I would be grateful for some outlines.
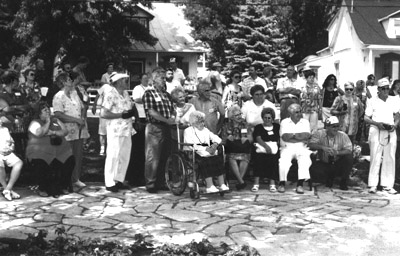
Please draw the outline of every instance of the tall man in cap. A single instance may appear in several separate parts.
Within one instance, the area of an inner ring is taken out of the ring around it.
[[[182,70],[183,69],[178,68],[177,65],[176,59],[175,57],[171,57],[169,63],[171,68],[173,72],[173,80],[177,80],[183,87],[186,78]]]
[[[395,130],[399,122],[399,113],[400,107],[397,103],[397,99],[393,97],[389,96],[390,82],[385,78],[383,78],[378,81],[378,93],[377,97],[373,97],[368,100],[365,112],[365,122],[370,125],[369,135],[370,157],[371,158],[368,183],[370,193],[376,193],[379,180],[380,178],[380,184],[387,193],[394,194],[398,192],[393,189],[395,174],[395,155],[397,144],[397,138]],[[381,164],[382,162],[381,172],[379,172]]]
[[[124,188],[123,183],[125,179],[126,173],[130,158],[131,146],[131,136],[136,133],[132,126],[132,116],[137,115],[137,111],[127,91],[129,89],[128,80],[129,75],[116,73],[114,72],[110,77],[110,81],[112,88],[105,94],[100,115],[103,118],[109,120],[106,124],[107,136],[107,151],[104,169],[105,182],[106,190],[113,192],[118,192],[118,190]]]
[[[224,77],[221,73],[222,69],[222,67],[221,63],[217,62],[216,62],[212,64],[212,67],[210,72],[208,76],[208,79],[211,85],[212,93],[218,99],[220,99],[222,96],[223,92],[223,88],[226,81]]]
[[[338,118],[335,116],[331,116],[325,120],[325,129],[319,130],[312,134],[311,138],[308,145],[311,150],[318,150],[318,161],[313,162],[312,166],[309,168],[312,175],[317,173],[327,177],[326,186],[328,187],[332,187],[336,172],[341,172],[340,190],[348,190],[347,183],[350,171],[351,171],[353,162],[352,149],[352,144],[347,134],[339,130],[340,126]]]

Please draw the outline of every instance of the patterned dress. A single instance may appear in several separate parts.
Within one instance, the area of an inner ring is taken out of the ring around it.
[[[347,104],[347,111],[346,115],[338,116],[340,124],[340,130],[348,134],[349,136],[356,135],[358,130],[358,123],[360,118],[364,112],[364,108],[362,103],[360,99],[355,95],[353,95],[349,98],[344,95],[342,96],[337,96],[331,108],[337,110],[342,110],[344,104]]]
[[[247,134],[247,125],[244,119],[238,122],[231,119],[223,126],[222,136],[226,151],[228,159],[237,160],[241,160],[249,162],[250,158],[251,145],[248,139]],[[233,137],[233,142],[227,139],[231,134]]]

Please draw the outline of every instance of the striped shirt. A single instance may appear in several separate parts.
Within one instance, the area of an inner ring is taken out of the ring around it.
[[[156,91],[154,88],[146,90],[143,96],[143,103],[146,114],[147,120],[151,123],[162,123],[149,115],[149,110],[151,109],[159,113],[163,117],[168,119],[172,117],[173,110],[173,106],[172,102],[171,97],[168,93],[164,92]]]

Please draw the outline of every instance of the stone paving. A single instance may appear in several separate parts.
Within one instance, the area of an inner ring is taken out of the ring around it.
[[[101,183],[89,183],[89,186],[71,194],[62,196],[58,199],[40,197],[26,188],[16,188],[23,198],[10,202],[0,199],[0,237],[19,238],[26,238],[27,234],[36,232],[40,229],[49,230],[49,240],[55,237],[54,231],[56,227],[64,226],[68,233],[84,238],[89,237],[93,238],[114,239],[128,242],[135,233],[152,234],[157,245],[166,242],[181,244],[207,237],[212,243],[224,242],[231,245],[247,244],[254,247],[263,255],[400,255],[400,195],[389,195],[381,192],[373,196],[360,188],[352,187],[348,192],[319,186],[316,191],[306,191],[304,195],[299,195],[294,192],[294,187],[288,186],[285,194],[271,193],[266,190],[266,185],[262,185],[259,192],[253,193],[247,190],[230,192],[223,197],[216,195],[203,195],[197,200],[190,199],[187,191],[181,196],[175,196],[167,191],[151,194],[147,193],[143,187],[135,188],[123,192],[113,193],[106,191]]]

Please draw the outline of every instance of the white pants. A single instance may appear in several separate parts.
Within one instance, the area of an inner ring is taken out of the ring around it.
[[[131,146],[132,146],[131,137],[120,137],[107,134],[107,147],[105,165],[104,169],[105,183],[105,187],[110,187],[114,186],[118,182],[124,182],[128,166],[130,160]]]
[[[287,181],[287,175],[292,164],[292,159],[297,159],[298,165],[298,180],[306,179],[310,179],[309,169],[312,163],[310,156],[311,151],[303,145],[299,144],[300,145],[287,145],[285,148],[281,149],[281,152],[279,162],[279,173],[280,181]]]
[[[318,130],[318,112],[314,111],[310,112],[312,113],[303,113],[303,118],[308,120],[310,123],[311,134]]]
[[[396,132],[381,131],[377,128],[371,124],[369,131],[370,160],[370,167],[368,181],[368,186],[373,187],[378,186],[379,176],[379,172],[381,163],[382,153],[383,155],[383,159],[380,178],[380,185],[385,187],[392,188],[394,184],[395,174],[395,155],[397,143],[397,139]],[[389,138],[389,133],[390,135],[390,141]]]

